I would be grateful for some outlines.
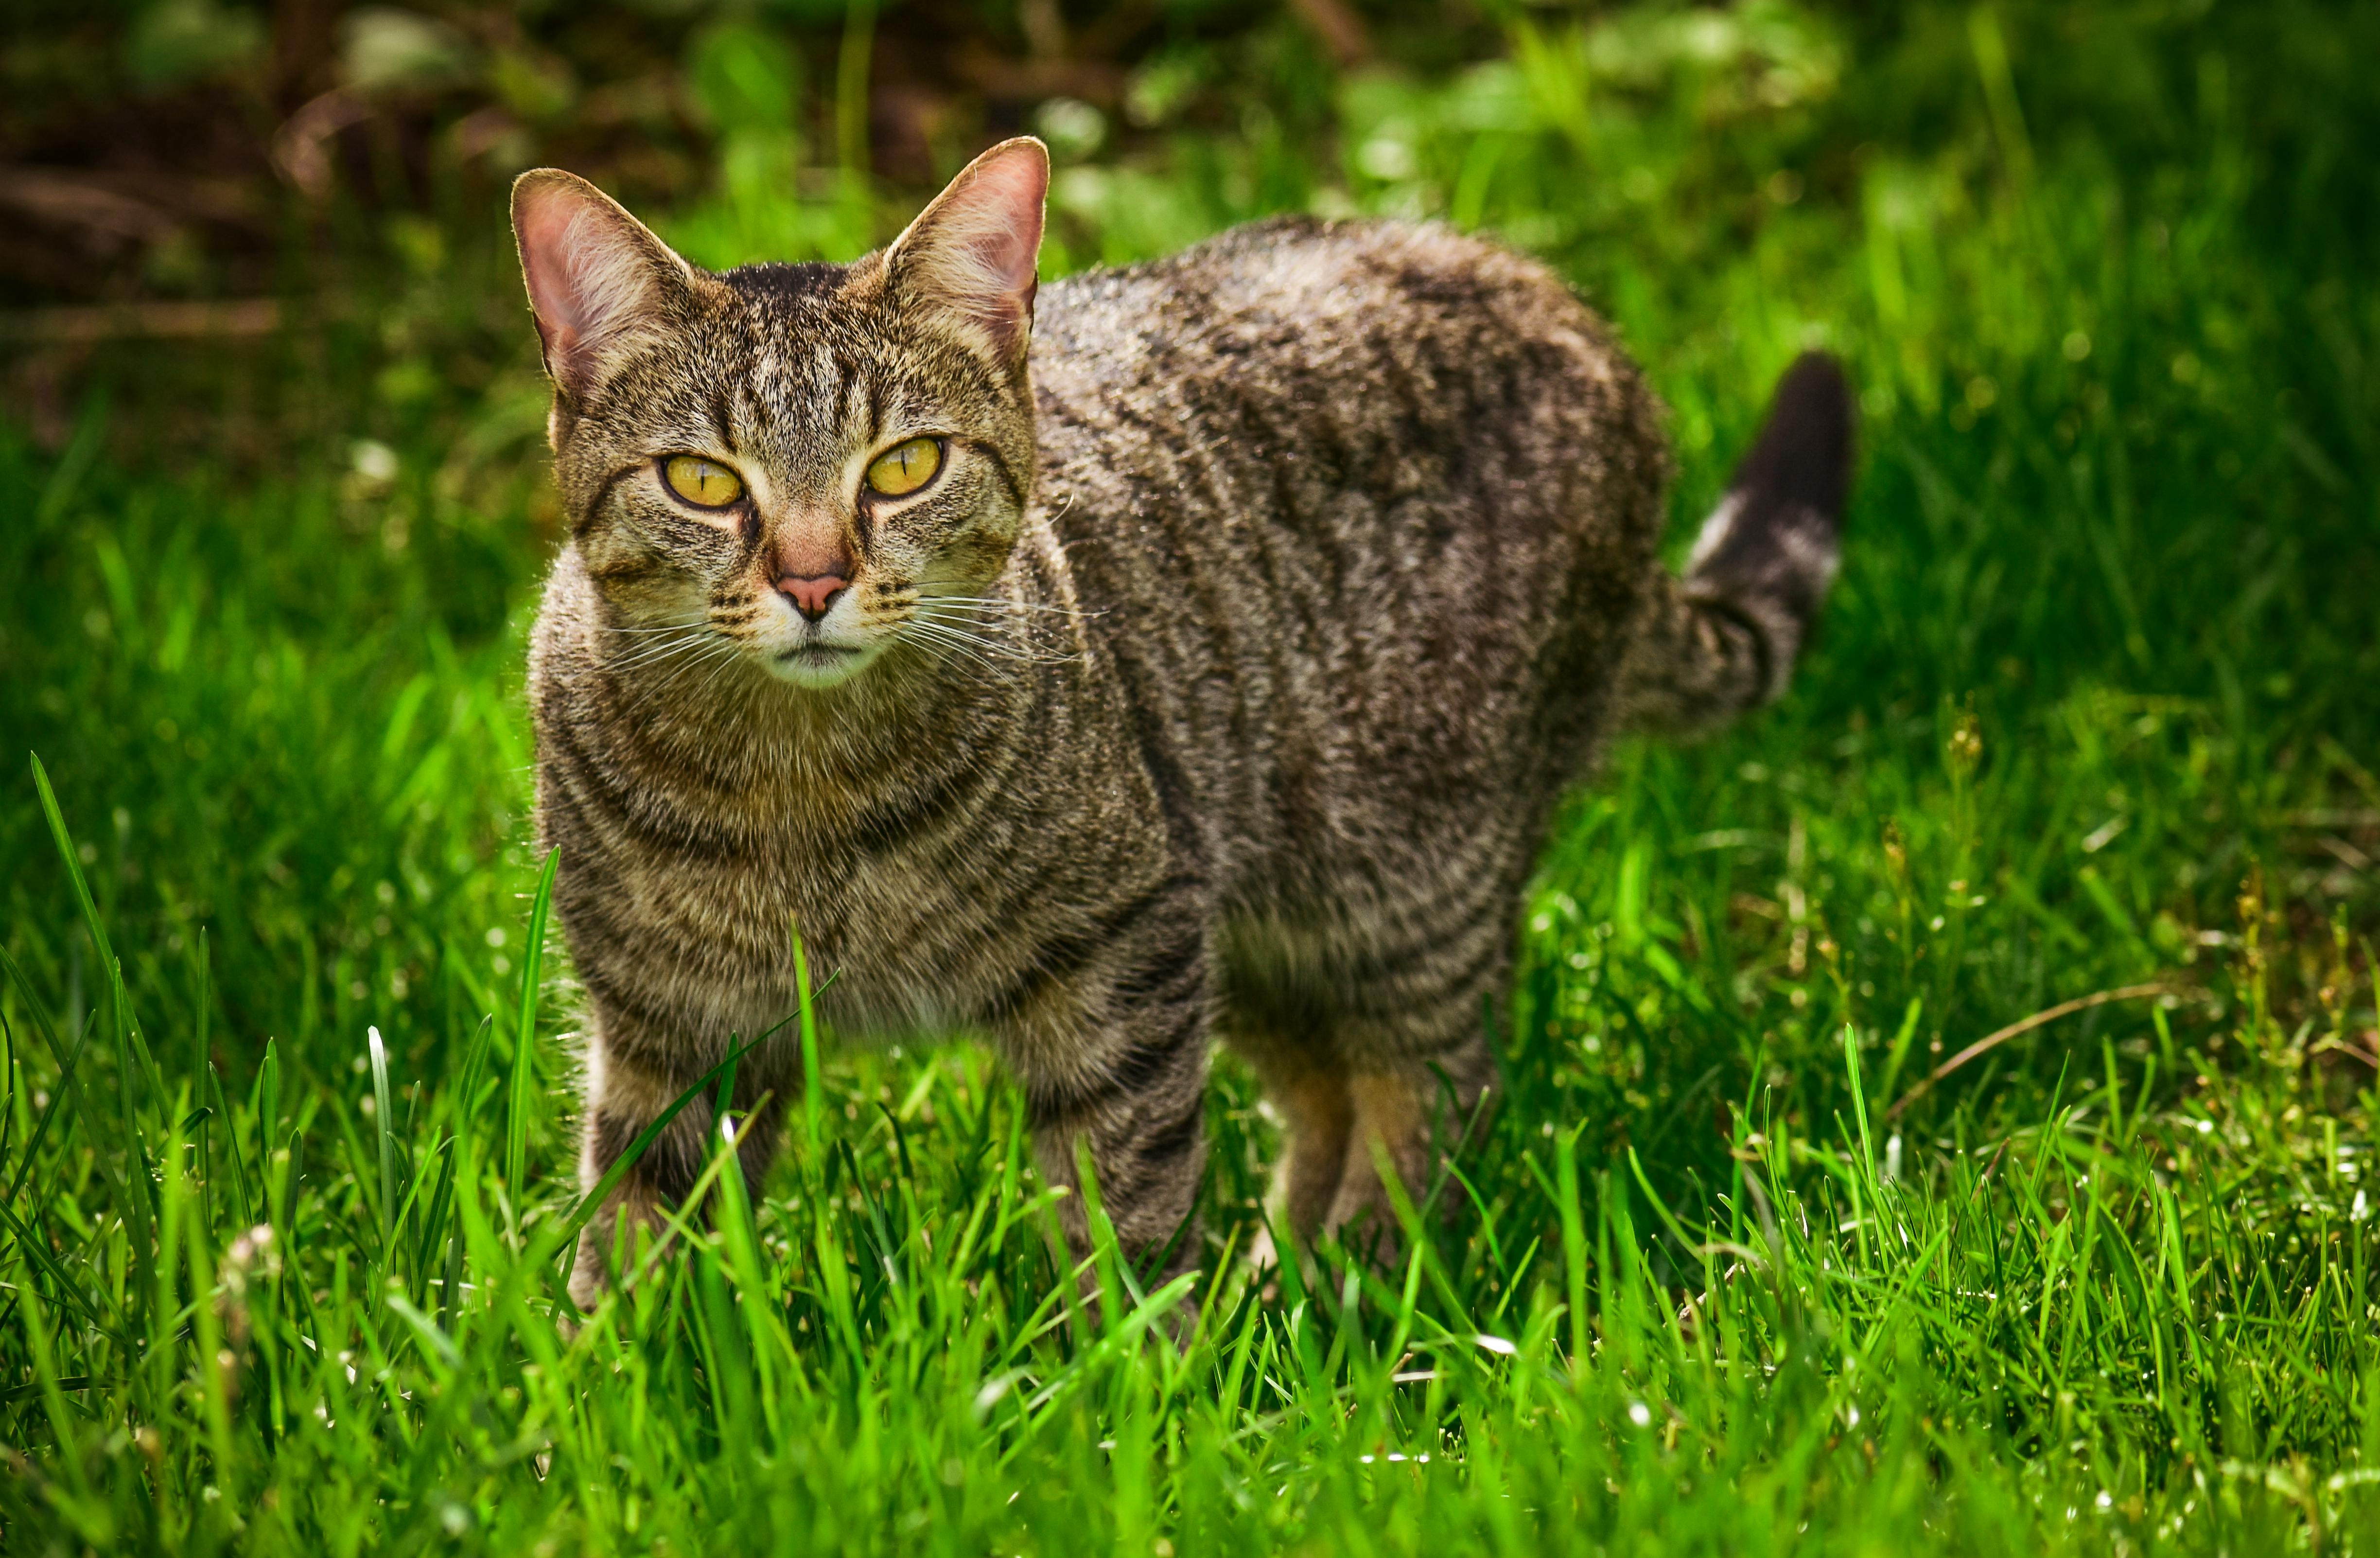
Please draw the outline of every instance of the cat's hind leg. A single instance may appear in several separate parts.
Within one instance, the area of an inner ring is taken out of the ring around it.
[[[1409,1207],[1420,1211],[1438,1187],[1442,1164],[1460,1146],[1488,1096],[1495,1069],[1486,1038],[1475,1031],[1426,1061],[1375,1062],[1346,1078],[1352,1108],[1345,1155],[1333,1199],[1322,1221],[1322,1231],[1353,1246],[1393,1250],[1402,1236],[1399,1214],[1382,1174],[1392,1174]]]
[[[1320,938],[1275,919],[1249,917],[1230,921],[1224,933],[1222,1038],[1258,1077],[1269,1116],[1283,1135],[1266,1206],[1269,1223],[1250,1250],[1251,1262],[1259,1267],[1276,1263],[1276,1238],[1308,1243],[1319,1233],[1338,1193],[1355,1114],[1346,1069],[1332,1040],[1332,981]]]
[[[1339,1192],[1355,1118],[1355,1107],[1344,1068],[1314,1034],[1281,1034],[1237,1026],[1228,1041],[1257,1073],[1284,1137],[1267,1211],[1273,1225],[1260,1234],[1250,1252],[1251,1263],[1260,1267],[1277,1262],[1276,1235],[1288,1234],[1304,1243],[1318,1235]]]
[[[1440,1177],[1440,1169],[1483,1114],[1496,1077],[1496,1060],[1487,1028],[1490,1002],[1509,988],[1512,951],[1510,927],[1500,915],[1393,958],[1378,960],[1342,992],[1343,1004],[1333,1024],[1334,1047],[1342,1061],[1349,1117],[1337,1186],[1319,1229],[1354,1246],[1390,1250],[1402,1237],[1397,1211],[1382,1175],[1393,1175],[1410,1207],[1419,1211]]]

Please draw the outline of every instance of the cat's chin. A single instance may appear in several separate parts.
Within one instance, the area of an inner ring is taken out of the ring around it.
[[[877,647],[844,648],[821,644],[809,644],[767,656],[765,663],[771,673],[780,680],[806,688],[823,689],[838,687],[856,676],[874,661],[878,652]]]

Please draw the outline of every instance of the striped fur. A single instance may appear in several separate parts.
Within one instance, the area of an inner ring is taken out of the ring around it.
[[[1050,1178],[1071,1183],[1084,1148],[1126,1244],[1189,1261],[1205,1070],[1219,1038],[1254,1063],[1292,1127],[1281,1182],[1287,1219],[1303,1234],[1340,1228],[1382,1207],[1378,1161],[1417,1186],[1447,1122],[1463,1119],[1492,1078],[1482,1010],[1508,983],[1517,906],[1554,803],[1624,717],[1678,724],[1774,693],[1791,643],[1761,651],[1775,674],[1653,676],[1631,651],[1652,623],[1676,654],[1723,662],[1781,623],[1797,638],[1816,597],[1707,611],[1656,559],[1666,466],[1654,400],[1598,322],[1538,265],[1439,227],[1281,219],[1237,230],[1165,262],[1050,285],[1032,311],[1029,358],[886,260],[692,274],[641,326],[663,341],[556,393],[556,467],[574,528],[548,587],[531,655],[541,836],[562,851],[557,906],[589,1004],[583,1174],[589,1182],[731,1042],[778,1025],[795,1004],[789,922],[832,980],[821,1008],[841,1034],[978,1031],[1019,1078]],[[784,528],[813,527],[857,559],[849,598],[807,629],[771,588],[767,558]],[[629,1222],[688,1190],[712,1133],[698,1103],[631,1175],[618,1209]],[[739,1071],[747,1172],[764,1168],[799,1064],[782,1034]],[[657,483],[656,459],[686,451],[727,460],[753,491],[742,515],[689,515]],[[857,497],[866,459],[918,431],[946,437],[946,467],[919,498],[876,505]],[[791,678],[782,659],[834,634],[864,647],[855,674]],[[573,1293],[589,1300],[605,1279],[606,1240],[589,1237]]]

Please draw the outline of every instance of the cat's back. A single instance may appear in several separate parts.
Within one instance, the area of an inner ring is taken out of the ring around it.
[[[1653,397],[1601,323],[1543,266],[1496,245],[1439,226],[1286,218],[1245,226],[1161,262],[1061,281],[1044,290],[1032,346],[1041,463],[1038,500],[1144,723],[1145,738],[1262,859],[1282,858],[1261,841],[1331,834],[1377,839],[1436,808],[1528,811],[1584,759],[1654,556],[1667,467]]]
[[[1588,542],[1633,535],[1653,521],[1666,467],[1654,401],[1606,326],[1543,265],[1496,244],[1436,225],[1280,217],[1242,226],[1161,261],[1069,278],[1044,289],[1032,348],[1048,498],[1054,507],[1101,496],[1151,516],[1177,506],[1204,533],[1227,540],[1240,521],[1306,532],[1349,523],[1373,532],[1382,516],[1420,498],[1439,525],[1462,520],[1509,544],[1540,536]],[[1459,502],[1463,488],[1525,484],[1484,505]],[[1228,505],[1231,514],[1200,514],[1202,497]]]
[[[1281,216],[1242,225],[1161,260],[1071,276],[1044,288],[1037,310],[1034,367],[1037,377],[1062,389],[1093,379],[1110,387],[1160,381],[1162,371],[1233,371],[1255,392],[1354,372],[1371,379],[1394,362],[1419,375],[1458,365],[1432,356],[1451,347],[1468,368],[1537,346],[1570,350],[1633,382],[1633,372],[1605,341],[1601,323],[1542,265],[1499,245],[1436,224]]]

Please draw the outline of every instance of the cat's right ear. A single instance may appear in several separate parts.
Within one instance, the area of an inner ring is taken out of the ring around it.
[[[627,352],[653,336],[691,298],[695,276],[689,265],[612,199],[582,178],[557,169],[536,169],[521,175],[512,189],[512,215],[523,272],[549,375],[573,401],[584,400]]]
[[[1008,370],[1021,366],[1029,340],[1050,175],[1048,149],[1033,137],[1018,137],[989,149],[965,168],[885,251],[886,283],[894,295],[924,310]]]

